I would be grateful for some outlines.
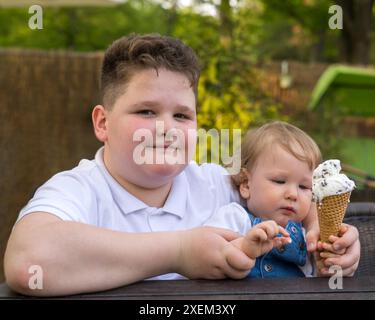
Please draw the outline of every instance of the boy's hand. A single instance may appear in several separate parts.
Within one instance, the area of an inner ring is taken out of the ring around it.
[[[244,278],[249,272],[254,265],[254,261],[249,258],[239,249],[230,242],[241,235],[227,229],[208,227],[200,227],[180,232],[180,248],[176,263],[176,271],[190,279],[196,279],[200,278],[209,279],[220,279],[228,277],[236,279]]]
[[[270,251],[275,247],[279,247],[292,242],[289,233],[282,227],[278,225],[273,221],[266,221],[256,225],[243,237],[233,240],[232,242],[235,246],[239,248],[250,258],[255,261],[256,258]],[[277,237],[280,233],[283,237]]]
[[[353,276],[358,266],[360,255],[360,246],[358,238],[358,232],[356,228],[346,224],[342,224],[339,233],[339,237],[331,235],[329,238],[330,243],[326,243],[318,242],[318,248],[319,256],[315,258],[319,261],[321,267],[319,271],[320,276],[330,276],[329,269],[330,266],[335,265],[340,266],[343,270],[343,276]],[[356,260],[353,265],[354,257]]]
[[[354,226],[343,224],[345,228],[340,230],[340,237],[332,245],[336,246],[335,251],[336,253],[344,249],[346,250],[344,254],[334,258],[326,259],[324,265],[329,268],[328,263],[332,265],[336,264],[342,267],[344,276],[353,276],[358,267],[360,256],[360,246],[358,230]],[[310,253],[316,253],[317,250],[322,249],[321,244],[318,243],[320,233],[317,213],[316,204],[312,203],[308,216],[304,221],[304,225],[306,229],[306,236],[307,248]],[[321,275],[329,275],[328,269],[321,271]]]

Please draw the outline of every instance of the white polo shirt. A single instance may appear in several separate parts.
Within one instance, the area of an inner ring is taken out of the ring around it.
[[[171,231],[189,229],[203,225],[218,208],[231,202],[239,200],[239,195],[231,186],[229,176],[224,168],[215,164],[207,164],[199,165],[193,161],[177,176],[173,180],[172,187],[163,208],[150,207],[124,189],[109,173],[103,163],[103,147],[97,151],[94,160],[81,160],[78,166],[70,170],[58,173],[37,189],[34,196],[21,211],[17,221],[26,215],[35,212],[47,212],[67,221],[75,221],[113,230],[127,232]],[[175,279],[183,277],[177,274],[166,274],[152,279]]]

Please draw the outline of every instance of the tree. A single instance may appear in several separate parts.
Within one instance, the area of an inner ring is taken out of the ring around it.
[[[233,35],[234,22],[233,19],[233,8],[230,0],[217,0],[219,1],[211,0],[193,0],[194,5],[208,4],[215,7],[219,23],[219,29],[220,41],[222,46],[228,48],[230,47]]]
[[[372,11],[374,4],[374,0],[336,0],[337,4],[341,6],[343,10],[343,20],[344,24],[341,35],[342,42],[341,45],[341,56],[344,61],[355,64],[362,64],[367,65],[370,61],[371,35],[373,14]]]
[[[328,11],[330,6],[336,4],[342,7],[343,13],[344,26],[340,33],[339,41],[340,57],[343,62],[367,65],[370,61],[371,36],[374,0],[289,0],[282,1],[276,0],[261,0],[265,7],[266,12],[276,14],[287,19],[291,19],[308,33],[314,39],[314,51],[313,60],[323,60],[327,34],[329,30],[327,26],[327,22],[329,18]]]
[[[287,0],[283,1],[273,0],[261,0],[264,6],[264,12],[263,19],[267,20],[271,24],[275,24],[280,33],[288,24],[292,24],[291,29],[294,34],[288,36],[290,39],[294,38],[293,42],[301,41],[299,46],[297,42],[297,46],[302,47],[307,44],[309,47],[305,54],[309,54],[308,58],[312,61],[324,61],[325,59],[324,54],[326,49],[328,26],[327,27],[328,15],[328,9],[331,4],[333,4],[331,0]],[[301,34],[301,30],[303,30],[303,34]]]
[[[219,7],[218,5],[219,10],[220,26],[220,38],[223,46],[230,46],[231,41],[233,36],[233,27],[232,8],[230,4],[230,0],[221,0]]]

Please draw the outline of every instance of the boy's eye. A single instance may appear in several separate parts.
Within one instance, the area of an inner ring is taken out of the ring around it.
[[[186,115],[181,113],[178,113],[174,115],[176,118],[183,119],[188,119],[190,118]]]
[[[135,112],[138,114],[144,115],[146,116],[150,116],[155,114],[152,110],[148,110],[144,109],[146,110],[142,110]]]
[[[303,185],[300,185],[299,187],[304,190],[311,190],[311,188],[307,186]]]

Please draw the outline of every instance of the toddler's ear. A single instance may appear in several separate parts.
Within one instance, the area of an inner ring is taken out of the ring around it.
[[[248,200],[250,197],[250,184],[249,175],[246,170],[242,169],[241,174],[241,182],[239,187],[239,191],[242,198],[246,200]]]

